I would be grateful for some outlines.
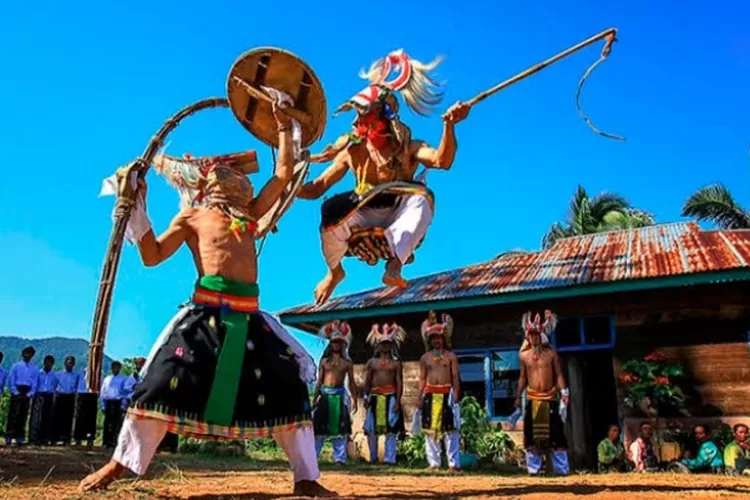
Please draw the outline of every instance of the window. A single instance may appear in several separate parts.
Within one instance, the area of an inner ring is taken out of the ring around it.
[[[515,409],[514,405],[517,394],[517,388],[520,375],[520,365],[518,355],[518,348],[504,349],[457,351],[462,390],[465,396],[473,396],[484,405],[490,419],[496,421],[507,419]]]
[[[606,349],[614,347],[614,325],[611,316],[594,316],[583,318],[567,318],[561,319],[552,335],[551,342],[558,351],[570,351],[600,349]]]

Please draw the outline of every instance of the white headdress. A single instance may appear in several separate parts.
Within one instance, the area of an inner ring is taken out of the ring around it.
[[[326,324],[319,330],[318,335],[329,340],[329,342],[340,341],[344,342],[345,345],[343,351],[343,355],[347,360],[349,357],[348,350],[351,344],[352,336],[351,329],[347,322],[341,322],[337,320]]]
[[[522,328],[524,332],[524,339],[520,351],[522,352],[532,347],[530,346],[529,337],[531,333],[538,332],[541,334],[541,345],[549,345],[549,336],[555,329],[557,325],[557,316],[553,314],[550,310],[545,310],[544,315],[544,323],[539,314],[536,314],[532,322],[532,312],[525,313],[522,317]]]
[[[374,324],[366,339],[367,343],[375,348],[380,344],[384,342],[391,342],[393,345],[393,350],[392,355],[396,358],[400,346],[406,338],[406,331],[400,326],[394,322],[391,325],[383,324],[381,329],[379,324]]]
[[[449,349],[451,348],[451,341],[453,333],[454,324],[451,316],[445,313],[441,315],[441,322],[438,322],[436,313],[431,311],[427,319],[422,322],[421,331],[423,341],[427,350],[431,349],[429,339],[436,334],[444,337],[445,347]]]

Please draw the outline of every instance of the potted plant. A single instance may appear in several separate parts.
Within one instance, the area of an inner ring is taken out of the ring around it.
[[[647,416],[655,420],[655,435],[658,449],[663,450],[659,427],[659,418],[686,415],[684,394],[674,382],[683,376],[683,370],[678,364],[670,363],[665,355],[659,351],[655,351],[640,359],[631,359],[622,364],[619,380],[624,389],[624,403],[632,408],[638,409]],[[670,440],[661,458],[667,455],[671,456],[675,454],[680,455],[680,443]]]

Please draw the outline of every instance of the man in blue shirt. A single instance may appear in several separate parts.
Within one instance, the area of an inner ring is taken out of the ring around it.
[[[76,361],[73,356],[66,356],[63,370],[57,373],[58,383],[54,400],[53,415],[52,444],[61,443],[65,445],[70,444],[75,406],[75,398],[80,382],[81,377],[79,372],[74,371]]]
[[[128,378],[120,373],[121,367],[121,363],[115,360],[111,366],[111,374],[105,377],[102,386],[100,396],[100,401],[101,409],[104,414],[103,445],[107,448],[114,448],[117,443],[117,439],[123,422],[128,396]]]
[[[43,367],[38,373],[37,389],[32,401],[31,416],[29,431],[29,440],[31,445],[43,446],[49,444],[51,429],[54,394],[58,383],[57,376],[53,369],[55,361],[53,356],[47,354],[43,361]]]
[[[10,403],[8,411],[5,440],[7,445],[11,444],[14,439],[18,445],[23,445],[25,440],[26,425],[30,406],[30,402],[36,392],[39,370],[31,361],[35,353],[35,349],[30,346],[23,349],[22,354],[22,360],[15,363],[11,368],[7,383],[11,394]]]

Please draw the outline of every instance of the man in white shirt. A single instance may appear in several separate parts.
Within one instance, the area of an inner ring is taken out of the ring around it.
[[[38,368],[30,362],[35,354],[35,349],[30,346],[22,350],[22,360],[17,362],[12,366],[8,379],[8,387],[11,393],[10,403],[8,411],[5,440],[7,445],[11,444],[14,439],[18,445],[23,445],[25,440],[25,433],[31,399],[35,395],[38,378]]]
[[[55,361],[53,356],[47,354],[43,361],[43,367],[38,373],[37,389],[32,401],[30,425],[29,428],[29,441],[31,445],[43,446],[48,444],[51,436],[52,412],[54,400],[54,394],[57,388],[58,381],[57,375],[53,369]]]
[[[117,439],[122,425],[128,397],[127,388],[128,378],[120,373],[121,367],[121,363],[115,360],[111,366],[112,373],[104,378],[100,395],[100,401],[101,409],[104,414],[103,445],[107,448],[114,448],[117,443]]]
[[[66,356],[63,370],[57,373],[58,384],[54,398],[53,415],[53,426],[51,440],[52,444],[62,443],[65,445],[70,444],[75,406],[75,398],[80,382],[81,377],[80,373],[74,370],[76,362],[74,356]]]

